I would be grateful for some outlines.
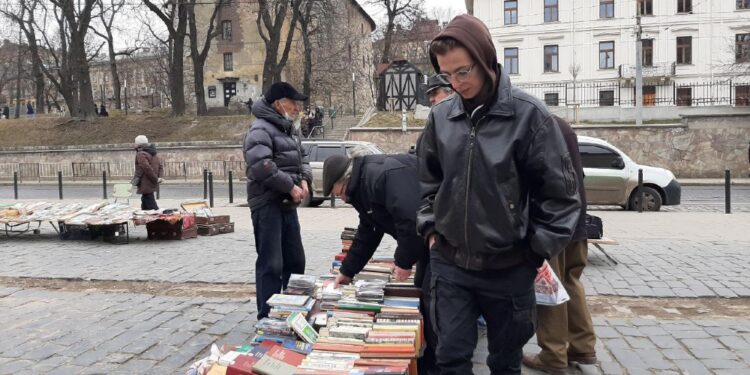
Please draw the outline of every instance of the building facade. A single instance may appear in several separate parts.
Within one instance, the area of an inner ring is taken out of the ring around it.
[[[750,105],[750,0],[713,1],[691,0],[585,0],[581,1],[559,0],[474,0],[467,8],[486,23],[492,35],[501,62],[515,84],[542,99],[550,106],[603,107],[633,107],[635,103],[635,65],[639,14],[641,27],[643,78],[643,104],[647,107],[744,107]],[[677,108],[664,117],[673,117],[689,110]]]
[[[329,107],[336,106],[341,112],[350,113],[357,107],[357,112],[361,113],[374,103],[372,51],[371,33],[375,30],[375,23],[355,0],[331,0],[332,14],[326,14],[319,24],[314,25],[315,33],[310,35],[312,50],[312,73],[310,89],[311,104]],[[245,102],[249,99],[256,100],[262,95],[263,67],[265,60],[265,44],[258,31],[256,20],[258,12],[258,2],[232,2],[221,8],[215,25],[220,29],[219,35],[212,42],[205,68],[204,83],[207,107],[229,107],[234,103]],[[282,73],[282,80],[290,82],[301,91],[304,72],[304,59],[302,39],[299,30],[295,30],[287,64]],[[199,5],[196,10],[204,31],[210,17],[211,7]],[[289,16],[282,34],[287,35]],[[283,51],[284,38],[279,50]]]
[[[140,111],[155,108],[166,108],[170,107],[168,79],[166,71],[166,56],[156,53],[145,53],[139,55],[122,57],[116,61],[118,74],[120,81],[120,92],[122,109],[128,108],[128,110]],[[97,107],[104,104],[108,110],[115,109],[115,91],[109,61],[97,61],[90,63],[90,74],[94,99]],[[192,92],[191,80],[187,80],[192,75],[186,74],[186,90]]]

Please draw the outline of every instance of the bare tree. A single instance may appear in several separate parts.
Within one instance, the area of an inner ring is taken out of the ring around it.
[[[89,120],[96,118],[96,109],[94,101],[89,69],[89,59],[87,53],[86,35],[89,29],[94,5],[96,0],[49,0],[55,7],[56,15],[58,10],[64,22],[61,26],[65,37],[69,40],[68,60],[70,69],[73,74],[77,88],[78,103],[75,113],[71,107],[71,114]]]
[[[23,0],[19,0],[18,9],[12,9],[8,8],[0,9],[0,13],[4,15],[8,18],[21,29],[26,38],[31,59],[31,74],[34,80],[35,92],[35,96],[39,113],[43,113],[44,109],[43,105],[44,101],[45,83],[44,74],[42,70],[42,60],[39,51],[39,47],[34,26],[36,22],[34,11],[37,7],[38,0],[33,0],[27,1]]]
[[[164,23],[168,33],[167,43],[169,60],[168,71],[170,95],[172,107],[172,114],[175,116],[183,116],[186,110],[184,88],[184,56],[185,38],[187,37],[188,15],[188,5],[187,0],[165,0],[159,7],[150,0],[143,0],[145,5]],[[157,34],[149,27],[155,37]]]
[[[303,87],[303,93],[309,97],[311,93],[311,82],[313,67],[313,43],[312,39],[316,35],[322,27],[330,26],[332,21],[329,16],[334,14],[333,5],[330,0],[303,0],[294,10],[297,14],[298,24],[302,38],[304,60]]]
[[[384,37],[383,50],[380,61],[382,63],[386,63],[390,62],[391,56],[391,46],[396,25],[401,22],[413,20],[417,16],[423,14],[423,0],[368,0],[368,4],[381,6],[385,8],[387,17],[387,22],[383,33]]]
[[[195,11],[196,0],[188,0],[189,40],[190,38],[190,51],[193,68],[195,94],[197,107],[196,109],[197,115],[202,116],[208,113],[207,108],[203,83],[204,83],[204,68],[211,45],[212,40],[222,32],[221,28],[216,28],[216,21],[218,14],[223,6],[227,4],[227,0],[215,0],[211,5],[211,15],[208,24],[204,25],[206,28],[205,37],[202,41],[202,49],[199,43],[199,39],[197,23]]]
[[[104,32],[98,31],[94,26],[91,30],[106,41],[108,50],[108,55],[113,87],[115,104],[116,109],[122,109],[121,92],[121,83],[117,67],[117,56],[131,55],[138,48],[127,49],[123,51],[115,52],[113,30],[116,17],[121,11],[125,5],[125,0],[109,0],[109,4],[105,4],[104,0],[97,0],[97,4],[100,8],[99,19]]]
[[[279,58],[279,49],[282,38],[282,32],[290,5],[294,9],[299,7],[301,0],[258,0],[259,9],[256,21],[259,33],[265,44],[265,63],[263,69],[263,92],[274,83],[281,80],[281,73],[287,62],[289,53],[297,23],[298,12],[292,11],[292,15],[286,36],[283,50]]]

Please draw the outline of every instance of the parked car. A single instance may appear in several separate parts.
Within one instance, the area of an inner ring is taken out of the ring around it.
[[[360,146],[368,149],[375,154],[380,154],[384,153],[381,149],[374,144],[369,142],[349,141],[320,140],[302,141],[302,145],[308,153],[313,175],[313,182],[310,196],[301,205],[306,206],[317,207],[329,198],[322,195],[322,176],[323,164],[326,159],[333,155],[349,155],[353,149]]]
[[[585,136],[578,136],[579,147],[585,176],[584,182],[587,201],[589,205],[618,205],[626,209],[634,210],[638,209],[638,170],[643,169],[644,211],[658,211],[662,205],[680,205],[681,193],[681,187],[672,172],[666,169],[637,164],[623,152],[604,140]]]

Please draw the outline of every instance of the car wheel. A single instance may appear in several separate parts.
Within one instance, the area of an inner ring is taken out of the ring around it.
[[[644,201],[643,211],[659,211],[662,204],[662,200],[661,196],[659,192],[653,188],[649,187],[643,187],[643,191]],[[638,203],[639,197],[638,190],[639,189],[635,188],[632,193],[629,201],[631,210],[638,210]]]

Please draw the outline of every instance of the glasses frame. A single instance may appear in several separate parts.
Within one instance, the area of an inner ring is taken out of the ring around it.
[[[456,82],[461,83],[465,82],[467,80],[477,64],[473,63],[466,69],[462,69],[453,73],[441,73],[437,75],[441,77],[447,81],[451,83],[454,78]]]

